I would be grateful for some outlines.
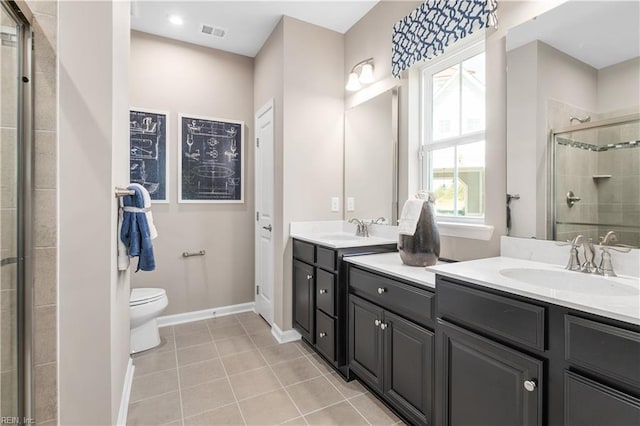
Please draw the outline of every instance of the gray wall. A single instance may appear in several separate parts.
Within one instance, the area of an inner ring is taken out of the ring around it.
[[[127,2],[60,2],[58,11],[59,113],[59,155],[59,373],[59,423],[67,425],[114,424],[117,419],[129,355],[129,272],[119,273],[116,266],[117,232],[117,201],[113,194],[115,186],[127,183],[128,135],[128,105],[129,8]],[[88,16],[100,16],[98,20],[88,20]]]
[[[194,45],[134,31],[131,37],[130,88],[132,106],[168,112],[169,203],[152,205],[154,221],[159,233],[158,238],[153,241],[156,260],[156,271],[132,273],[132,287],[160,287],[167,291],[169,306],[163,315],[185,312],[249,302],[253,301],[254,269],[254,196],[253,173],[254,152],[253,143],[254,110],[253,93],[253,58]],[[245,121],[244,204],[177,204],[178,113]],[[206,249],[206,256],[186,259],[180,256],[183,251],[197,251]]]

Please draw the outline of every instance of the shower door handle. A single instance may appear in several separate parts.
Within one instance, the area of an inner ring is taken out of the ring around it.
[[[9,257],[0,260],[0,266],[3,266],[18,263],[18,258],[16,257]]]

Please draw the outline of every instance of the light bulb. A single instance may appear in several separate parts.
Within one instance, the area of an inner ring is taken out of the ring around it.
[[[358,77],[358,76],[355,72],[351,72],[349,76],[348,82],[345,88],[349,91],[356,91],[360,89],[361,87]]]
[[[369,63],[367,63],[362,66],[361,72],[359,77],[359,81],[363,84],[369,84],[373,82],[374,81],[373,70],[373,65]]]

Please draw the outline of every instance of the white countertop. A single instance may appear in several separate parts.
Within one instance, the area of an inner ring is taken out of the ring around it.
[[[290,226],[290,237],[312,243],[321,245],[332,248],[341,248],[360,247],[377,245],[394,244],[398,243],[397,227],[388,225],[368,225],[370,237],[362,237],[356,236],[356,225],[343,221],[322,221],[320,222],[292,222]]]
[[[640,295],[638,291],[640,287],[640,281],[639,277],[622,276],[611,278],[597,277],[611,283],[612,286],[617,285],[629,290],[627,294],[613,295],[592,293],[563,287],[562,283],[555,284],[548,279],[543,285],[529,284],[523,281],[505,276],[499,271],[511,269],[521,269],[548,272],[552,274],[561,273],[572,274],[571,278],[579,279],[584,281],[596,278],[583,273],[565,271],[562,266],[552,264],[506,257],[490,258],[431,266],[427,268],[431,272],[490,288],[586,312],[635,324],[640,326]]]
[[[402,263],[400,256],[397,251],[392,253],[387,253],[357,256],[345,257],[343,259],[352,264],[368,268],[368,269],[410,281],[434,289],[435,287],[435,273],[427,270],[423,267],[418,267],[408,266]]]

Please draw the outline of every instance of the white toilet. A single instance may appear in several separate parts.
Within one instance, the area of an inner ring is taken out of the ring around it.
[[[131,290],[130,301],[130,353],[135,353],[147,350],[160,345],[160,338],[158,330],[157,319],[160,314],[168,305],[168,300],[165,290],[160,288],[136,288]]]

